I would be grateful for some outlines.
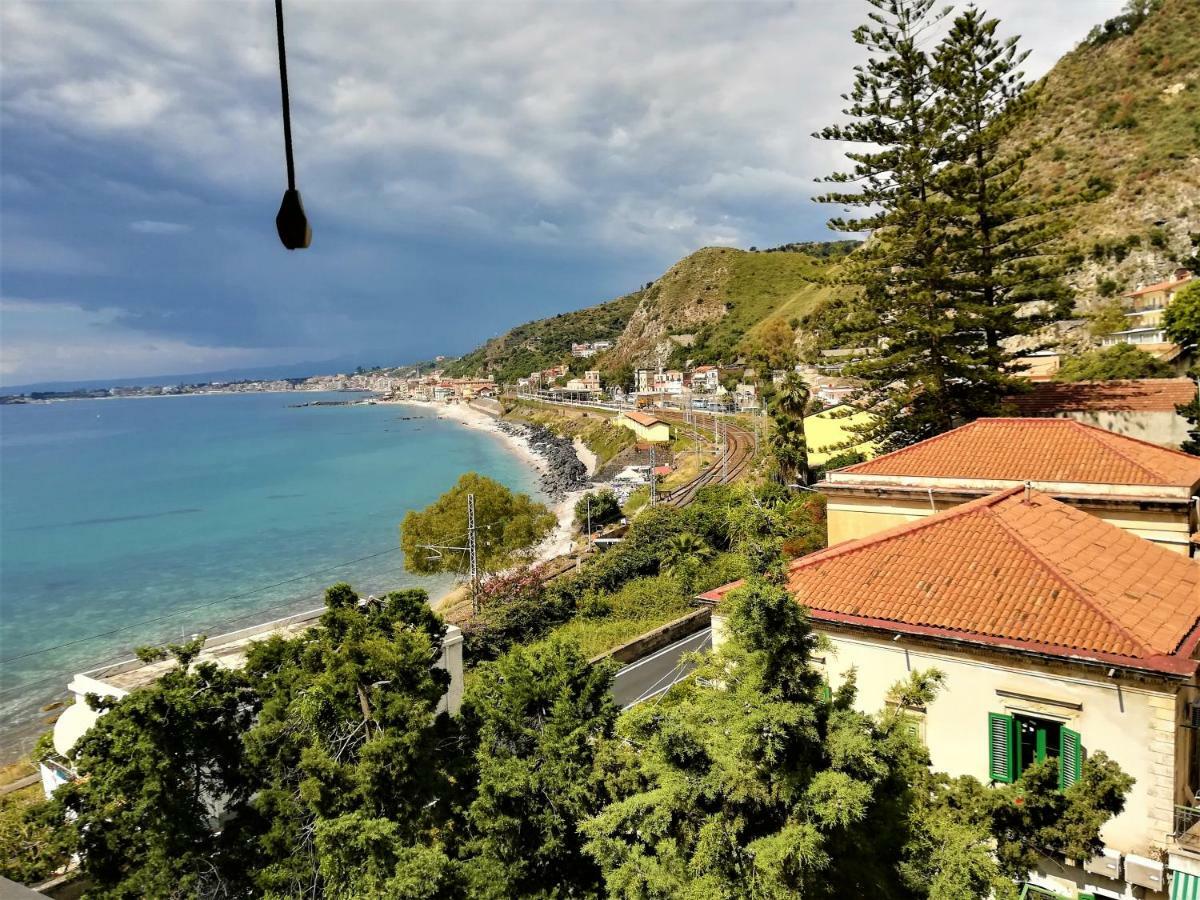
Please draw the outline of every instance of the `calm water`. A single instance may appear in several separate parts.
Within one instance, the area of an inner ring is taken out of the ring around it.
[[[420,585],[435,594],[449,585],[446,579],[417,578],[404,572],[396,527],[407,510],[428,505],[466,470],[479,471],[523,491],[535,491],[537,479],[496,437],[435,418],[435,411],[406,406],[289,407],[297,402],[348,397],[307,393],[203,396],[84,401],[0,407],[0,733],[0,748],[11,749],[15,738],[23,744],[43,716],[38,707],[62,694],[68,674],[124,654],[138,645],[229,626],[242,627],[319,605],[320,591],[333,581],[348,580],[361,594]]]

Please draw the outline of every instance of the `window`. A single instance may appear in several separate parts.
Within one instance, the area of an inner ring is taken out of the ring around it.
[[[997,783],[1013,783],[1029,766],[1052,757],[1059,760],[1059,784],[1062,789],[1078,780],[1082,764],[1082,748],[1079,734],[1056,721],[1022,714],[1007,714],[989,713],[988,722],[989,744],[989,777]]]
[[[900,709],[897,703],[888,700],[887,705],[889,709],[896,711],[900,718],[904,729],[921,744],[926,744],[926,709],[922,707],[912,707],[904,709]]]

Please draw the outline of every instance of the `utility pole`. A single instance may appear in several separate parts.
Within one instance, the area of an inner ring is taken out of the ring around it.
[[[656,467],[655,447],[652,442],[650,445],[650,478],[649,482],[650,494],[650,505],[655,506],[657,502],[657,491],[655,467]]]
[[[473,614],[478,615],[480,611],[480,607],[478,591],[479,583],[475,509],[474,494],[468,494],[468,547],[472,608]]]
[[[722,484],[727,483],[728,477],[728,453],[727,430],[727,423],[722,423]]]

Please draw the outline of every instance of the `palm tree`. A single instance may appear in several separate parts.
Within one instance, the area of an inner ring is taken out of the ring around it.
[[[702,538],[690,533],[679,533],[670,538],[660,560],[660,568],[664,573],[673,574],[678,572],[681,566],[690,561],[700,563],[712,558],[714,554],[713,549]]]
[[[788,374],[775,393],[772,405],[771,414],[775,427],[773,450],[785,480],[796,479],[806,485],[809,475],[806,437],[804,427],[804,416],[811,394],[807,385],[799,375],[793,372]]]

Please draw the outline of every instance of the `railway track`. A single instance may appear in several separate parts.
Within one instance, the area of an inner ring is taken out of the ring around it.
[[[748,467],[752,459],[755,442],[754,435],[745,429],[726,420],[726,436],[728,444],[728,457],[724,465],[716,461],[693,480],[668,493],[659,495],[659,503],[677,507],[685,506],[693,500],[701,488],[707,485],[734,482]],[[682,414],[658,410],[654,413],[661,418],[676,424],[683,424],[685,420]],[[703,416],[697,413],[693,421],[700,427]],[[709,415],[709,429],[715,426],[715,416]]]
[[[657,502],[676,507],[685,506],[693,500],[700,489],[709,484],[732,483],[744,473],[752,461],[755,445],[755,439],[753,433],[725,418],[729,457],[723,467],[719,459],[694,479],[672,491],[659,494]],[[586,403],[575,403],[542,399],[544,403],[586,409],[601,409],[616,413],[622,412],[620,408],[600,404]],[[691,421],[698,429],[711,430],[715,427],[718,417],[710,413],[693,412]],[[655,408],[653,412],[657,417],[676,425],[688,424],[682,412]]]

